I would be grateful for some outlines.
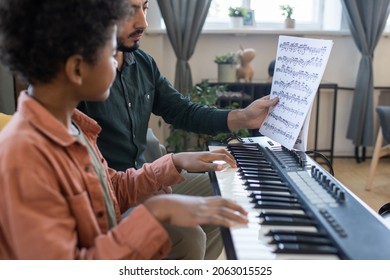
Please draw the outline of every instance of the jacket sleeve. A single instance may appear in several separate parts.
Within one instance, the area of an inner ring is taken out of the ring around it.
[[[149,212],[142,204],[133,210],[129,216],[122,221],[105,235],[99,235],[95,240],[95,245],[93,248],[77,250],[76,259],[102,259],[106,260],[111,259],[147,260],[152,259],[161,259],[168,253],[171,247],[171,243],[167,233],[160,224]]]
[[[218,133],[230,133],[227,122],[227,117],[230,110],[222,109],[217,109],[216,107],[206,106],[196,103],[191,102],[188,97],[177,91],[173,86],[160,72],[156,63],[152,57],[144,53],[143,54],[143,59],[148,60],[146,63],[138,66],[143,68],[141,72],[151,76],[152,82],[155,86],[154,93],[153,107],[152,112],[156,115],[161,116],[167,124],[172,124],[175,128],[182,129],[193,132],[214,135]]]
[[[120,207],[121,213],[125,212],[128,208],[133,206],[144,200],[163,188],[182,182],[184,179],[177,170],[172,161],[172,154],[167,154],[151,163],[144,164],[142,168],[137,170],[133,168],[129,168],[124,172],[119,172],[109,168],[109,173],[116,198]]]
[[[102,233],[97,226],[96,217],[83,210],[90,208],[89,204],[85,205],[80,199],[84,193],[74,196],[73,202],[81,207],[71,208],[69,204],[69,198],[66,198],[59,188],[52,187],[58,185],[55,179],[47,174],[47,171],[40,171],[36,167],[28,170],[15,169],[7,176],[2,178],[1,183],[7,185],[0,194],[1,198],[0,224],[3,229],[0,235],[0,258],[17,259],[52,259],[56,260],[69,259],[158,259],[166,255],[170,247],[170,242],[166,232],[160,224],[147,210],[144,206],[140,205],[125,219],[106,233]],[[91,245],[87,246],[80,245],[80,240],[84,238],[79,236],[77,228],[87,224],[88,231],[87,235],[92,237],[89,241]],[[77,213],[74,209],[80,209]]]

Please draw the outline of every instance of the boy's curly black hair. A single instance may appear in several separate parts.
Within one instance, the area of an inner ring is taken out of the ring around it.
[[[128,0],[0,0],[0,59],[12,72],[25,79],[30,83],[41,82],[47,82],[54,78],[60,67],[70,55],[81,54],[89,63],[94,63],[99,49],[103,47],[110,38],[113,25],[131,15],[131,7]]]

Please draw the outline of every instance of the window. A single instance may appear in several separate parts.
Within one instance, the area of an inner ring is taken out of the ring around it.
[[[260,22],[266,22],[277,23],[283,21],[284,17],[281,12],[280,5],[287,3],[285,0],[277,0],[269,1],[255,0],[251,2],[251,7],[255,12],[256,19]],[[292,17],[297,19],[300,23],[313,24],[318,22],[319,13],[318,4],[319,1],[307,0],[292,0],[287,2],[290,6],[294,7],[294,11]]]
[[[323,20],[322,13],[325,0],[242,0],[212,0],[208,16],[205,25],[205,29],[219,29],[217,28],[225,29],[229,28],[230,20],[228,13],[228,8],[230,7],[241,6],[248,7],[254,11],[256,27],[261,28],[283,28],[284,18],[280,9],[280,5],[288,4],[294,8],[294,12],[292,17],[296,19],[297,25],[300,29],[321,29]]]

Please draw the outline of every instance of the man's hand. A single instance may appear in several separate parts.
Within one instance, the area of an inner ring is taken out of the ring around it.
[[[236,169],[236,163],[233,156],[225,149],[220,149],[209,152],[187,152],[172,154],[173,162],[177,169],[183,169],[192,172],[220,171],[226,167],[225,164],[220,163],[223,162]]]
[[[247,215],[248,213],[240,206],[234,202],[217,196],[205,197],[200,197],[172,194],[174,195],[162,195],[153,197],[144,202],[144,205],[159,222],[185,227],[194,227],[198,225],[214,225],[230,227],[237,223],[244,224],[248,223]]]
[[[271,100],[269,95],[263,97],[252,102],[250,105],[243,109],[239,109],[233,110],[228,114],[228,126],[231,131],[233,131],[245,128],[248,129],[259,129],[268,114],[269,108],[277,104],[279,100],[277,97]]]

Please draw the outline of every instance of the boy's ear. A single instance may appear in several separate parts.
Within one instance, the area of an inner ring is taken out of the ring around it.
[[[82,69],[83,59],[81,55],[73,55],[68,58],[65,64],[65,71],[67,76],[70,81],[78,85],[81,85],[83,81],[83,73]]]

